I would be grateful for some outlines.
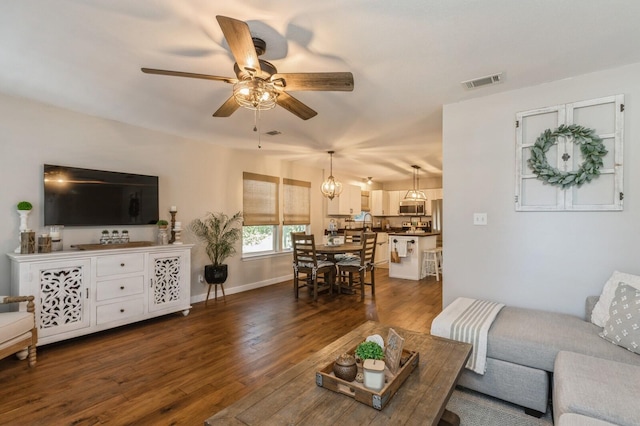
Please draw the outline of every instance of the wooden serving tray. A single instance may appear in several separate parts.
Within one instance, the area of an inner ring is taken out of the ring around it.
[[[380,391],[376,391],[366,388],[363,383],[359,383],[355,381],[349,382],[339,378],[334,375],[333,370],[334,361],[324,366],[321,370],[316,372],[316,385],[345,395],[353,398],[358,401],[378,410],[382,410],[387,404],[403,383],[416,367],[419,361],[419,353],[414,351],[403,349],[401,360],[406,360],[400,368],[395,376],[385,367],[385,385]],[[349,352],[354,353],[355,347]]]
[[[145,247],[155,246],[155,243],[151,241],[137,241],[135,242],[124,243],[110,244],[83,244],[71,245],[71,247],[80,250],[97,250],[120,249],[124,248]]]

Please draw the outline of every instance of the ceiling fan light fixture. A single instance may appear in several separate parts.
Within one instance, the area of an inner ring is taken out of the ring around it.
[[[327,151],[330,155],[330,174],[326,181],[322,182],[321,189],[322,194],[330,200],[342,193],[343,187],[342,183],[335,180],[332,171],[332,157],[335,151]]]
[[[408,191],[407,192],[404,198],[405,200],[418,201],[426,201],[427,199],[426,195],[423,191],[419,190],[419,173],[420,167],[417,165],[410,166],[414,169],[413,174],[413,189]]]
[[[278,93],[274,85],[259,78],[252,78],[239,81],[234,84],[233,91],[234,97],[238,104],[246,109],[255,110],[268,110],[275,107]]]

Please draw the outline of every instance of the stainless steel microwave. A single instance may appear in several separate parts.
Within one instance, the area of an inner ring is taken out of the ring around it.
[[[421,216],[425,215],[426,209],[426,203],[423,201],[412,201],[407,200],[407,201],[400,201],[399,211],[400,215],[407,216]]]

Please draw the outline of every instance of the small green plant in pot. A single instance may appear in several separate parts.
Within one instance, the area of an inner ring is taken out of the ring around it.
[[[242,236],[241,228],[237,226],[242,224],[242,212],[237,212],[232,217],[220,212],[215,213],[209,212],[204,219],[194,219],[189,225],[189,230],[204,243],[206,252],[212,264],[205,266],[204,277],[208,284],[220,284],[226,281],[228,274],[228,266],[222,262],[236,253],[235,245]]]
[[[20,201],[17,205],[17,210],[25,211],[29,211],[32,210],[33,207],[31,203],[27,201]]]
[[[355,351],[356,356],[363,361],[367,359],[381,360],[384,359],[384,351],[382,347],[378,343],[370,341],[365,341],[358,345]]]
[[[161,220],[163,219],[159,220],[158,219],[157,226],[160,228],[167,228],[168,226],[168,221],[166,220]]]

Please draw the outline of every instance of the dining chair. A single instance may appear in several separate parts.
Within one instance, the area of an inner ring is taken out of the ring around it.
[[[314,235],[309,235],[292,233],[291,237],[293,248],[294,289],[296,299],[299,297],[299,287],[307,287],[313,290],[313,300],[316,302],[319,290],[329,289],[330,294],[332,294],[332,277],[335,273],[335,267],[334,263],[318,257],[316,251]],[[323,279],[319,283],[319,277],[322,273]],[[300,285],[302,279],[304,284]]]
[[[351,229],[345,229],[344,231],[345,243],[361,243],[362,241],[363,236],[364,232],[363,230]]]
[[[344,238],[344,243],[349,244],[353,243],[354,244],[361,244],[364,232],[363,230],[349,229],[345,229],[343,234]],[[346,253],[342,254],[336,254],[334,258],[335,258],[336,262],[358,258],[358,254],[350,253]]]
[[[359,256],[355,258],[343,260],[337,263],[339,269],[340,277],[338,281],[338,291],[340,292],[345,281],[348,279],[348,284],[351,288],[356,284],[360,284],[361,296],[361,300],[364,300],[365,285],[370,285],[372,289],[372,295],[375,295],[375,287],[374,264],[377,233],[364,233],[362,242],[363,246]],[[366,282],[366,277],[368,271],[371,277],[370,282]]]
[[[37,329],[35,325],[35,313],[34,296],[0,296],[0,304],[17,303],[27,303],[26,307],[26,311],[8,312],[4,312],[0,313],[0,358],[15,354],[21,359],[28,358],[28,366],[33,368],[36,364]]]

